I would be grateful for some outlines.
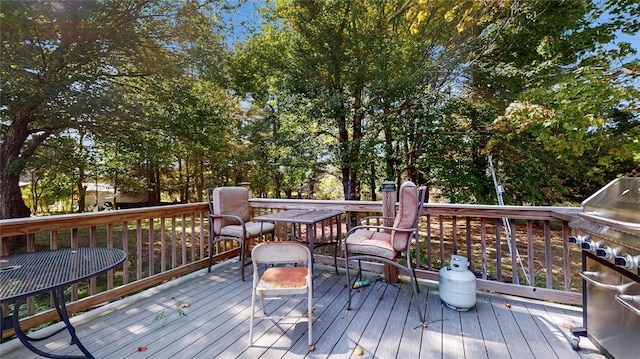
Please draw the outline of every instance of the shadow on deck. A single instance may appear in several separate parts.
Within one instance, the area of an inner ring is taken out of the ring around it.
[[[284,322],[277,325],[270,321],[263,321],[255,328],[256,344],[248,347],[249,318],[251,294],[251,275],[245,283],[239,280],[237,260],[230,260],[217,265],[210,274],[202,270],[75,317],[75,325],[80,339],[96,358],[110,359],[133,358],[298,358],[449,358],[604,358],[585,337],[580,342],[581,349],[576,352],[570,347],[570,327],[582,325],[582,313],[574,308],[518,298],[479,293],[475,307],[466,312],[458,312],[441,304],[437,286],[432,283],[422,283],[418,301],[425,306],[426,327],[422,326],[411,300],[412,294],[409,283],[388,284],[370,272],[371,285],[357,290],[350,312],[346,310],[346,293],[344,271],[338,277],[332,267],[316,266],[314,284],[314,348],[307,347],[305,322]],[[69,341],[68,335],[61,333],[36,345],[44,350],[60,355],[81,353]],[[3,359],[37,358],[15,340],[1,344],[0,355]],[[269,302],[270,309],[285,312],[304,309],[305,301]],[[36,338],[51,327],[32,334]],[[162,312],[166,317],[157,319]],[[178,315],[181,310],[186,316]]]

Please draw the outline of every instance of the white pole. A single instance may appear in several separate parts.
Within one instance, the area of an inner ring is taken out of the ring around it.
[[[489,155],[488,159],[496,193],[499,205],[504,207],[504,203],[502,195],[504,191],[503,187],[498,183],[493,164],[491,155]],[[511,243],[511,230],[510,223],[508,218],[502,218],[502,221],[505,233],[510,254],[513,258],[513,249]],[[518,262],[521,268],[526,281],[528,285],[531,285],[530,280],[518,251],[517,246],[515,249],[515,255]],[[519,278],[516,278],[518,281],[519,283]]]

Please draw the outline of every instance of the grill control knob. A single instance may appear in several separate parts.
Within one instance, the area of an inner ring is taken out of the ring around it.
[[[614,258],[614,257],[619,255],[620,251],[620,247],[612,248],[606,245],[596,249],[596,256],[609,260],[615,259]]]
[[[603,241],[596,241],[598,242],[589,239],[585,240],[581,243],[581,245],[582,249],[590,252],[594,252],[599,248],[603,246]]]
[[[640,255],[633,256],[629,254],[625,254],[620,256],[616,256],[614,260],[615,265],[628,269],[633,269],[638,267],[640,263]]]
[[[590,237],[590,235],[588,234],[586,235],[580,235],[570,236],[569,239],[569,243],[575,244],[581,246],[585,241],[589,241]]]

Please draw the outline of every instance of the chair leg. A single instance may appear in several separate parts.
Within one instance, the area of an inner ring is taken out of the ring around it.
[[[312,302],[313,304],[313,298],[312,300],[313,294],[312,289],[309,289],[307,300],[308,302],[308,309],[307,307],[308,313],[308,345],[311,346],[313,345],[313,338],[312,329],[313,317],[312,313],[313,307]]]
[[[345,250],[345,262],[346,276],[348,295],[348,299],[347,310],[351,310],[351,288],[350,279],[349,260],[348,255]]]
[[[336,242],[334,252],[334,264],[336,271],[336,275],[339,275],[337,260],[337,256],[338,246],[337,240]]]
[[[250,346],[253,345],[253,330],[254,326],[255,308],[255,297],[256,293],[255,292],[255,288],[252,288],[251,310],[250,325],[250,334],[249,332],[250,340]]]
[[[213,234],[211,234],[209,240],[209,249],[208,268],[208,273],[211,273],[212,260],[213,250]]]
[[[267,316],[266,308],[264,298],[264,293],[262,292],[259,297],[261,305],[261,309],[264,315]]]
[[[410,268],[408,271],[410,275],[411,279],[411,282],[414,295],[414,303],[416,306],[420,320],[424,324],[425,320],[420,303],[418,296],[419,290],[416,277],[413,268]]]
[[[239,257],[241,270],[241,278],[244,283],[245,279],[245,244],[243,239],[241,242],[240,240],[240,253]]]

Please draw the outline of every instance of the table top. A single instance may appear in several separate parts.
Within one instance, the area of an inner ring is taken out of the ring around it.
[[[110,248],[66,248],[62,249],[15,254],[0,257],[0,303],[14,301],[18,299],[53,290],[62,286],[66,286],[97,275],[110,269],[123,262],[128,255],[120,249]]]
[[[344,211],[332,210],[288,210],[280,212],[276,212],[256,217],[252,220],[257,221],[263,221],[284,222],[308,224],[313,224],[318,222],[324,220],[341,215]]]

